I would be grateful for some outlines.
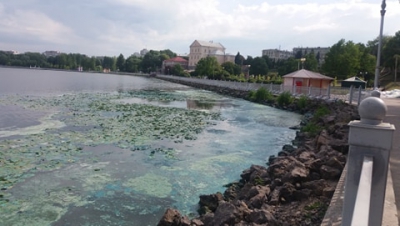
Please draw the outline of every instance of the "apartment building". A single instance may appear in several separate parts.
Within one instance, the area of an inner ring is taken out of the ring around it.
[[[226,54],[225,50],[226,50],[224,46],[222,44],[218,43],[214,43],[213,41],[208,41],[210,42],[205,41],[195,40],[190,46],[189,61],[188,68],[191,69],[195,69],[196,66],[200,59],[207,57],[212,56],[216,58],[219,64],[230,61],[230,62],[234,62],[235,56],[236,55]]]
[[[262,50],[262,56],[268,56],[268,58],[275,61],[280,60],[285,60],[291,57],[293,57],[293,53],[289,51],[285,50],[273,49],[264,49],[266,50]]]
[[[57,51],[46,51],[42,54],[45,55],[47,57],[55,57],[61,54],[61,52]]]
[[[296,47],[298,48],[293,48],[293,54],[295,55],[299,52],[301,52],[302,56],[303,56],[309,53],[314,52],[315,55],[320,65],[323,63],[326,55],[330,50],[330,47]]]

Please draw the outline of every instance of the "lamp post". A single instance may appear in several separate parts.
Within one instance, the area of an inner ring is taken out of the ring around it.
[[[386,10],[385,11],[386,6],[386,2],[387,1],[383,0],[381,6],[381,20],[380,29],[378,46],[377,59],[375,71],[374,86],[375,91],[378,87],[378,80],[380,73],[379,71],[380,67],[381,50],[382,46],[382,35],[383,31],[384,17]]]

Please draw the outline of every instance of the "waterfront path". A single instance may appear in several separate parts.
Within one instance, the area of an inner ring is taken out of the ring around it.
[[[397,208],[397,214],[398,222],[400,222],[400,98],[382,98],[382,99],[388,107],[388,111],[384,122],[390,123],[394,125],[396,129],[394,134],[391,153],[390,158],[390,172],[391,174],[394,193],[394,197]]]

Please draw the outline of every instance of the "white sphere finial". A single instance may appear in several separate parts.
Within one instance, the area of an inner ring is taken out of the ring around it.
[[[381,94],[378,90],[374,90],[371,92],[371,96],[376,97],[378,97],[379,98]]]
[[[372,96],[367,98],[362,101],[361,102],[358,108],[359,113],[361,120],[362,123],[373,125],[377,125],[380,124],[386,115],[387,111],[387,107],[384,102],[380,98]]]

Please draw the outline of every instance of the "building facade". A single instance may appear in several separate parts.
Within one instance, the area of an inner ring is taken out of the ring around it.
[[[140,52],[140,54],[142,57],[146,55],[149,51],[146,49],[142,49]]]
[[[262,56],[268,56],[268,58],[275,61],[280,60],[285,60],[291,57],[293,57],[293,52],[291,52],[286,50],[272,49],[264,49],[266,50],[262,50]]]
[[[293,48],[293,53],[295,56],[299,53],[301,53],[302,56],[304,56],[312,52],[313,52],[317,59],[320,66],[323,62],[324,62],[326,54],[330,51],[330,47],[296,47],[298,48]]]
[[[188,56],[189,57],[188,68],[188,69],[193,70],[201,59],[207,57],[215,57],[217,60],[219,64],[221,64],[225,62],[234,62],[235,57],[234,55],[226,54],[225,50],[226,50],[224,46],[222,44],[211,41],[210,42],[204,41],[195,40],[190,46],[190,52]]]
[[[47,57],[55,57],[61,54],[61,52],[57,51],[46,51],[42,54],[45,55]]]
[[[177,56],[179,57],[170,58],[172,59],[164,60],[162,63],[162,72],[165,74],[169,74],[169,71],[177,64],[181,65],[183,69],[187,70],[188,68],[188,61],[186,59],[182,59],[184,58]]]

